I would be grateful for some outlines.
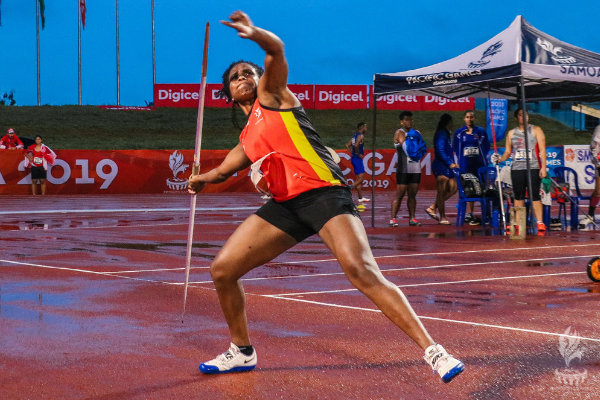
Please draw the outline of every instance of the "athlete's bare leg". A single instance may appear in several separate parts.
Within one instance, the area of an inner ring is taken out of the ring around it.
[[[45,195],[46,193],[46,179],[40,179],[41,195]]]
[[[260,266],[276,257],[295,245],[296,241],[292,237],[256,215],[252,215],[241,224],[227,241],[211,264],[210,272],[217,291],[221,307],[230,330],[231,340],[237,347],[250,345],[245,308],[245,297],[242,284],[239,279],[249,271]]]
[[[362,192],[364,176],[364,173],[360,173],[362,174],[357,175],[354,182],[352,186],[353,189],[356,189],[357,193],[359,199],[363,198]]]
[[[397,184],[396,189],[396,196],[391,205],[391,219],[395,219],[397,215],[401,205],[402,200],[407,190],[407,185],[403,185]]]
[[[412,183],[408,185],[407,192],[407,205],[409,216],[409,220],[411,220],[415,218],[416,208],[416,203],[417,205],[416,199],[417,191],[418,193],[419,184],[416,184]]]
[[[364,227],[359,218],[349,214],[343,214],[335,217],[326,223],[319,233],[319,235],[337,259],[342,269],[352,284],[365,295],[396,325],[403,331],[424,350],[434,343],[400,289],[383,277],[372,254]]]

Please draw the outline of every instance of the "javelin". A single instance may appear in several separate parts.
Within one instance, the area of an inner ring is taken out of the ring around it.
[[[198,175],[200,167],[200,159],[203,119],[205,98],[206,78],[208,52],[209,30],[209,21],[206,25],[204,44],[203,59],[199,97],[199,101],[196,132],[195,150],[192,169],[192,175]],[[183,317],[185,313],[187,297],[187,293],[191,260],[191,255],[193,239],[193,235],[196,203],[196,195],[192,195],[190,203],[189,225],[188,232],[186,258],[185,279],[182,319],[183,324]]]
[[[500,206],[502,215],[502,219],[505,232],[506,230],[506,222],[504,210],[504,203],[500,178],[500,172],[499,168],[498,163],[495,163],[497,175],[496,177],[497,179],[498,188],[500,200]],[[495,133],[493,117],[492,107],[490,95],[490,87],[488,81],[488,101],[490,114],[490,118],[493,140],[494,152],[496,155],[497,151],[496,138]]]

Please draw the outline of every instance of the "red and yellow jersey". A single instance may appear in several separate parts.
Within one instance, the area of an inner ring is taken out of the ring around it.
[[[254,105],[247,123],[240,136],[240,141],[248,158],[253,162],[265,157],[260,168],[264,175],[270,191],[274,199],[278,201],[288,200],[306,191],[322,187],[347,185],[339,166],[334,161],[315,130],[302,107],[287,109],[273,109],[260,105],[257,100]]]

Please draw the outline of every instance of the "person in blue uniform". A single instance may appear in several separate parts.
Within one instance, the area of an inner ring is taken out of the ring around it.
[[[346,145],[347,150],[351,153],[351,161],[355,175],[355,180],[351,188],[356,190],[358,197],[358,202],[361,203],[370,201],[371,200],[363,196],[363,187],[364,173],[365,171],[363,162],[364,156],[364,136],[367,131],[367,125],[364,121],[357,124],[357,131]]]
[[[475,125],[475,112],[472,110],[466,110],[464,116],[465,126],[461,127],[455,132],[453,142],[453,149],[459,168],[461,174],[468,173],[478,176],[478,168],[488,165],[487,156],[490,146],[486,131],[481,127]],[[467,203],[465,221],[471,225],[480,225],[480,220],[473,215],[474,206],[474,202]]]
[[[435,156],[432,165],[432,170],[436,180],[437,189],[436,202],[426,209],[426,213],[434,219],[439,220],[439,224],[446,225],[450,224],[445,215],[445,202],[457,192],[456,176],[454,170],[459,166],[455,163],[451,141],[451,132],[453,128],[453,120],[451,114],[445,113],[440,117],[434,137],[434,150]],[[436,213],[436,209],[439,214],[439,218]]]

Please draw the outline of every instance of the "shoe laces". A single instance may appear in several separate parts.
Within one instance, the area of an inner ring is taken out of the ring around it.
[[[217,361],[223,364],[227,363],[228,362],[234,358],[235,356],[233,349],[230,348],[225,352],[217,356]]]

